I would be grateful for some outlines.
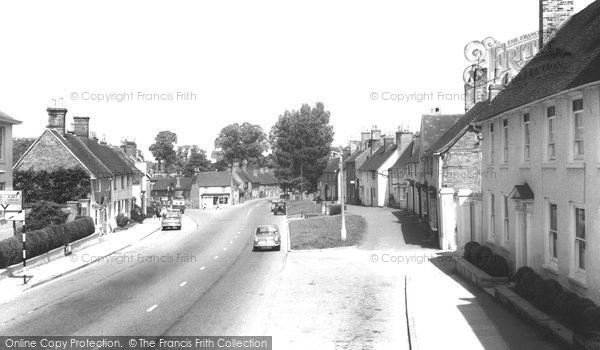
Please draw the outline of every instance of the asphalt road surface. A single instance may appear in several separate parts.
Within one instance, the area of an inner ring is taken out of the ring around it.
[[[129,248],[106,259],[74,273],[31,289],[13,301],[0,305],[0,335],[121,335],[125,336],[136,335],[158,336],[163,335],[274,335],[276,328],[269,321],[269,315],[277,309],[271,304],[277,289],[277,276],[285,264],[287,242],[285,216],[275,216],[270,212],[268,201],[259,201],[240,207],[208,212],[189,210],[185,213],[197,223],[197,229],[189,218],[181,231],[159,231]],[[251,252],[254,227],[261,224],[277,224],[282,232],[282,251]]]

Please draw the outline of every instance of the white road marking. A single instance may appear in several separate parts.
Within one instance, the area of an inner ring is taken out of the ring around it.
[[[228,242],[231,244],[233,244],[233,241]]]
[[[226,251],[227,250],[226,246],[224,249],[223,247],[223,251]]]
[[[200,270],[204,270],[205,268],[205,266],[202,266],[200,269]]]
[[[187,283],[187,281],[182,282],[179,286],[182,287],[186,285]]]
[[[156,304],[154,305],[147,310],[145,311],[149,312],[152,312],[158,305],[159,304]]]
[[[217,254],[214,258],[214,259],[218,259],[219,257]]]

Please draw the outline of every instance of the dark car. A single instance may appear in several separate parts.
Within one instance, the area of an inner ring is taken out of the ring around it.
[[[284,202],[278,202],[280,203],[276,203],[274,208],[273,211],[274,215],[283,214],[281,215],[286,215],[286,203]]]

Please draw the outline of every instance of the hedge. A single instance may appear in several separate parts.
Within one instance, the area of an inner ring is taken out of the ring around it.
[[[497,254],[493,253],[489,247],[480,245],[476,242],[468,242],[465,246],[464,251],[465,251],[464,255],[465,259],[493,277],[510,277],[510,268],[505,258]]]
[[[341,214],[341,204],[333,204],[329,205],[329,215],[337,215]]]
[[[32,258],[80,239],[89,236],[95,232],[95,226],[92,217],[81,217],[78,219],[63,225],[49,225],[40,230],[31,231],[27,232],[26,240],[27,257]],[[22,234],[18,234],[14,236],[0,241],[0,268],[5,268],[8,266],[22,262]]]
[[[574,331],[579,333],[594,332],[600,332],[600,308],[587,298],[583,298],[572,292],[564,290],[560,283],[553,279],[543,279],[529,267],[522,267],[515,274],[512,279],[516,282],[514,289],[516,293],[543,311],[554,316]]]

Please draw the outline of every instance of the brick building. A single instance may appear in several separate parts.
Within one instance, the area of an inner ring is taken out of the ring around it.
[[[51,171],[58,168],[73,169],[82,169],[89,174],[92,186],[88,198],[80,200],[78,204],[79,215],[90,215],[94,220],[96,225],[107,232],[116,227],[116,215],[121,214],[129,216],[133,201],[132,186],[133,178],[140,176],[140,172],[110,147],[90,137],[89,122],[89,117],[74,117],[74,132],[66,132],[65,123],[67,108],[48,108],[48,127],[42,134],[22,156],[14,166],[14,170],[44,170]]]

